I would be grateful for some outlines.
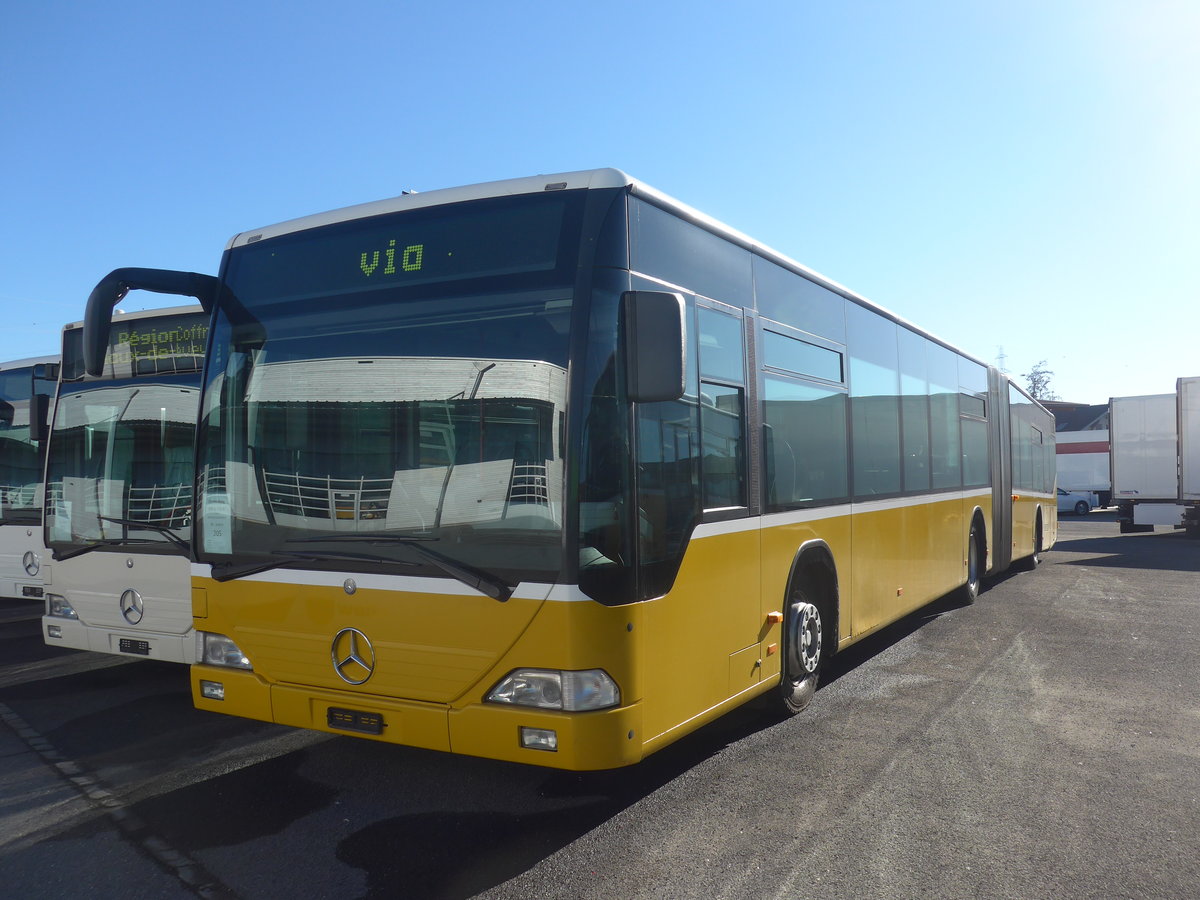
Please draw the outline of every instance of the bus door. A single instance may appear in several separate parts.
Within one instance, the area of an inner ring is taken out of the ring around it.
[[[760,680],[761,603],[759,530],[751,524],[750,462],[745,320],[741,309],[702,300],[689,301],[689,368],[686,395],[681,401],[643,405],[638,417],[640,552],[644,596],[651,598],[647,611],[652,632],[647,670],[646,735],[653,737],[750,687]],[[692,527],[674,528],[685,520]]]

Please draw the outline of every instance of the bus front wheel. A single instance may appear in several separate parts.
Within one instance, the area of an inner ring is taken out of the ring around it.
[[[780,712],[787,715],[796,715],[807,707],[815,694],[824,658],[823,639],[823,626],[820,608],[810,600],[807,591],[801,589],[795,593],[787,611],[783,644],[783,668],[778,696]]]

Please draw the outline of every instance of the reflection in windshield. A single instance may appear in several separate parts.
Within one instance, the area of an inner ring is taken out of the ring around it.
[[[301,535],[456,535],[460,543],[475,529],[517,529],[556,537],[561,525],[563,475],[559,431],[566,390],[566,370],[559,366],[533,361],[408,358],[339,358],[261,364],[252,371],[245,396],[252,459],[205,472],[207,515],[222,484],[230,515],[245,522],[287,528],[294,542]],[[211,532],[205,531],[208,550],[220,552]],[[392,554],[375,550],[377,559],[388,560]]]
[[[443,572],[447,559],[489,574],[518,571],[551,578],[561,555],[564,471],[562,453],[567,383],[565,360],[569,300],[492,297],[480,300],[440,300],[435,309],[424,303],[339,311],[336,330],[321,322],[330,306],[324,302],[307,317],[292,306],[280,323],[256,309],[270,338],[261,347],[230,355],[222,373],[210,375],[201,479],[202,555],[226,555],[221,562],[244,569],[262,555],[289,556],[297,541],[349,535],[435,539],[439,560],[425,555],[422,567],[432,573]],[[383,542],[359,544],[354,550],[385,565],[398,563],[397,550]],[[420,348],[455,346],[476,356],[421,355]],[[389,346],[411,351],[401,356],[375,352]],[[423,557],[403,553],[405,567]]]
[[[47,483],[47,539],[53,546],[119,542],[178,545],[190,535],[192,511],[193,442],[199,390],[189,384],[152,384],[109,386],[63,393],[58,404],[50,447]]]
[[[447,564],[502,585],[556,579],[562,566],[566,373],[585,193],[566,191],[467,201],[341,221],[233,246],[223,263],[224,290],[214,320],[199,437],[199,559],[213,564],[215,578],[267,564],[346,569],[346,553],[367,555],[381,570],[444,577]],[[296,543],[320,535],[435,539],[437,560],[395,542],[364,542],[300,563]]]
[[[41,502],[39,488],[42,475],[42,452],[38,442],[32,439],[30,428],[31,386],[36,384],[39,391],[47,387],[47,382],[33,382],[31,367],[22,367],[0,372],[0,523],[39,523]]]

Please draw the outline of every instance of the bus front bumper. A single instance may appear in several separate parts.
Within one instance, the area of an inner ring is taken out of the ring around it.
[[[191,630],[181,634],[115,629],[87,625],[76,619],[69,619],[56,616],[42,616],[42,630],[44,642],[50,646],[112,654],[137,659],[145,659],[190,664],[195,660],[195,636]]]
[[[615,768],[636,763],[643,757],[640,703],[582,714],[478,703],[458,707],[393,699],[368,694],[333,691],[270,683],[252,671],[193,664],[191,671],[192,697],[197,709],[298,727],[421,748],[577,771]]]

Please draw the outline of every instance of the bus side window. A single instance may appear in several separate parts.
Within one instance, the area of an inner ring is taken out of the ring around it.
[[[697,308],[700,377],[700,397],[702,505],[707,510],[748,507],[746,469],[745,355],[742,318],[704,306]]]

